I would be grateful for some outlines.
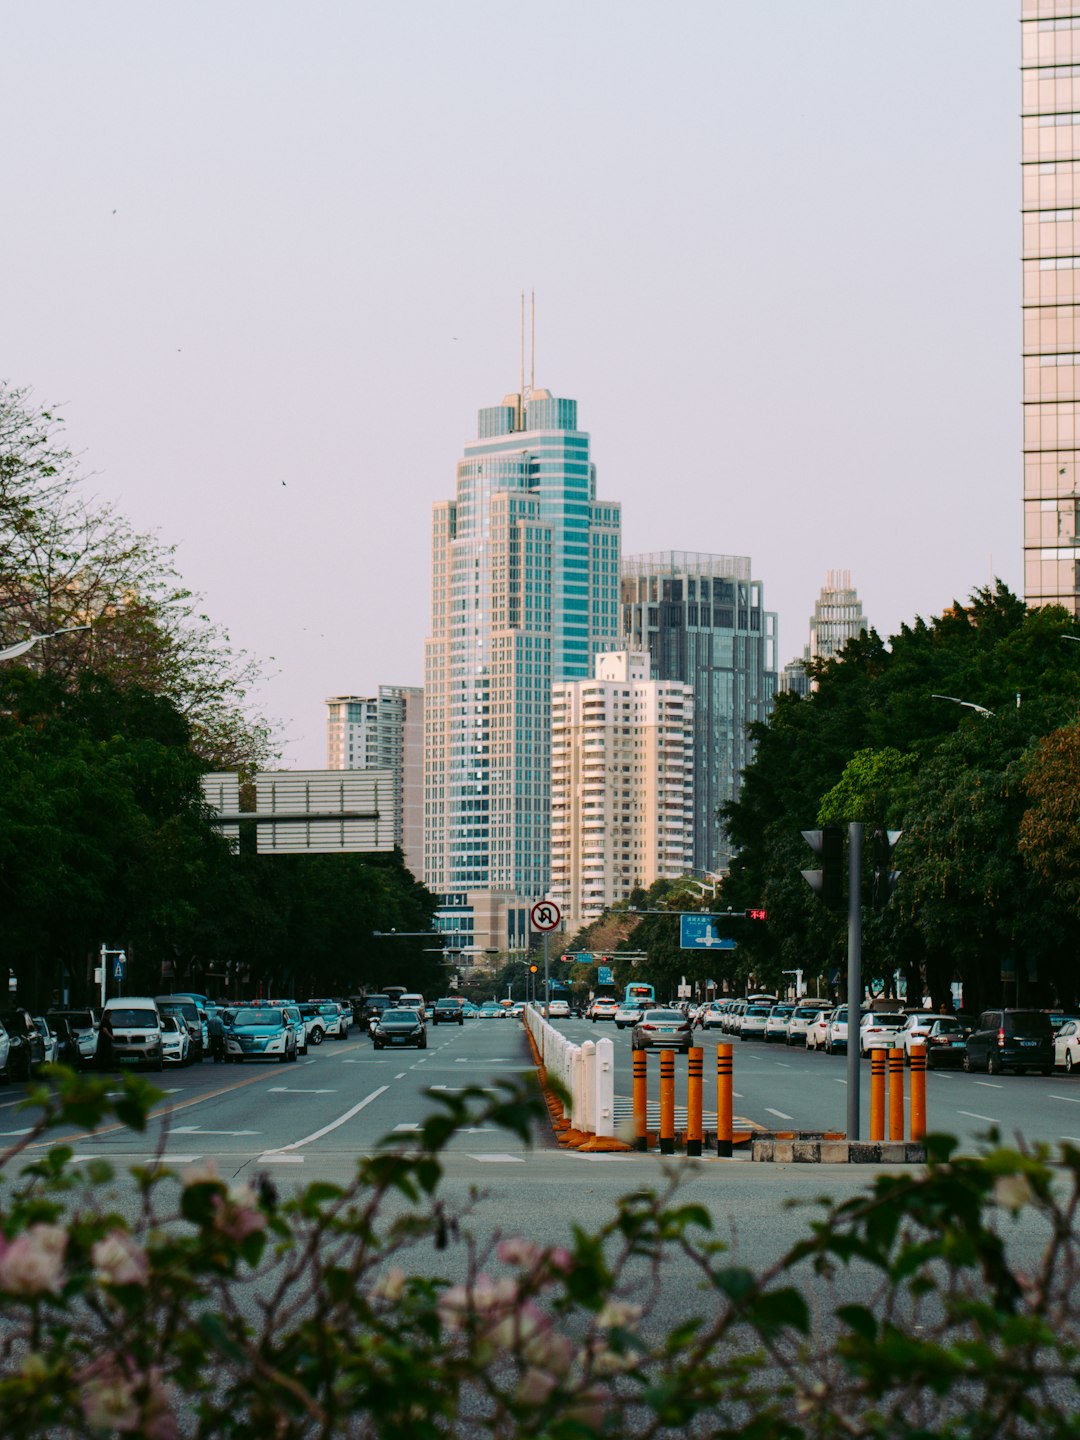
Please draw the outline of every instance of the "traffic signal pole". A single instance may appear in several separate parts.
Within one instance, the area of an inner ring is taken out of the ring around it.
[[[848,945],[848,974],[847,997],[848,1018],[846,1067],[847,1081],[847,1137],[850,1142],[860,1138],[860,1027],[862,994],[861,971],[861,877],[863,826],[862,822],[850,822],[849,827]]]

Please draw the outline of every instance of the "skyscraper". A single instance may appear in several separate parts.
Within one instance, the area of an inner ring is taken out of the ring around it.
[[[1029,604],[1059,603],[1076,612],[1080,595],[1080,327],[1078,305],[1080,298],[1080,5],[1059,0],[1021,0],[1024,426],[1025,596]]]
[[[765,611],[762,582],[752,579],[749,558],[671,551],[627,557],[622,566],[621,596],[623,642],[631,649],[649,651],[652,675],[662,681],[681,681],[692,687],[694,726],[694,814],[693,867],[710,873],[725,868],[731,855],[718,814],[720,806],[737,798],[741,777],[754,752],[747,725],[767,717],[776,691],[776,613]]]
[[[477,436],[457,465],[457,498],[434,505],[432,627],[425,660],[425,882],[440,897],[440,924],[456,934],[460,948],[508,949],[524,943],[524,917],[529,904],[546,894],[549,879],[551,686],[555,681],[589,677],[596,652],[614,648],[618,636],[619,505],[598,501],[589,438],[577,425],[577,403],[535,388],[480,411]]]
[[[395,843],[402,849],[405,865],[417,878],[421,876],[423,859],[423,729],[424,695],[422,687],[381,685],[376,696],[334,696],[327,699],[328,770],[386,770],[392,774],[395,809]]]
[[[849,641],[866,632],[868,628],[859,597],[851,582],[851,572],[846,571],[827,571],[825,584],[820,593],[810,620],[810,642],[807,654],[808,659],[834,659]]]

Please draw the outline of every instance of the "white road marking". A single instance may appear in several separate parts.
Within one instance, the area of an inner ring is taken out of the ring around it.
[[[1066,1096],[1054,1094],[1050,1094],[1048,1098],[1064,1101],[1068,1103],[1076,1103],[1080,1104],[1080,1097]]]
[[[269,1153],[265,1153],[257,1158],[259,1163],[295,1163],[299,1164],[304,1163],[306,1157],[299,1155],[289,1155]]]
[[[791,1068],[790,1063],[786,1062],[774,1062],[778,1068]]]
[[[780,1119],[787,1120],[791,1120],[795,1117],[770,1107],[765,1107],[767,1113],[771,1114]]]
[[[470,1158],[482,1163],[525,1163],[523,1157],[502,1153],[493,1152],[484,1154],[470,1154]]]
[[[839,1083],[846,1086],[847,1082],[846,1078],[837,1077],[833,1077],[835,1083]]]
[[[33,1127],[27,1127],[20,1129],[12,1130],[5,1132],[0,1132],[0,1138],[9,1137],[21,1136],[32,1133]]]
[[[329,1094],[338,1093],[336,1089],[307,1089],[288,1087],[269,1087],[269,1093],[289,1093],[312,1094]]]
[[[996,1124],[1000,1122],[994,1117],[990,1117],[972,1112],[961,1111],[956,1112],[959,1114],[971,1118],[979,1119],[988,1123]]]
[[[195,1125],[183,1126],[173,1127],[172,1133],[178,1135],[213,1135],[218,1136],[241,1137],[256,1135],[262,1132],[247,1129],[238,1131],[222,1130],[207,1130]]]
[[[1004,1088],[1000,1083],[976,1080],[973,1083],[984,1088],[994,1088],[999,1089]]]
[[[407,1072],[401,1072],[393,1077],[396,1080],[400,1080],[401,1078],[405,1078]]]
[[[343,1114],[339,1118],[300,1140],[273,1150],[266,1153],[285,1153],[297,1150],[309,1143],[316,1141],[348,1121],[375,1100],[385,1093],[388,1087],[384,1085],[374,1091]]]
[[[412,1122],[398,1124],[393,1127],[393,1132],[414,1132],[421,1129],[421,1124]]]

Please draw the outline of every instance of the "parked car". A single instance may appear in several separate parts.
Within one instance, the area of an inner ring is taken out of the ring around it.
[[[203,1061],[208,1046],[203,1027],[203,1013],[195,1000],[187,997],[175,996],[157,996],[155,1002],[160,1015],[175,1014],[186,1027],[189,1037],[189,1058],[194,1064]]]
[[[225,1057],[228,1062],[241,1063],[248,1058],[265,1059],[276,1059],[281,1063],[296,1061],[298,1054],[297,1034],[284,1006],[254,1005],[235,1009],[226,1021]]]
[[[807,1043],[808,1029],[824,1007],[821,1001],[810,1002],[800,1001],[791,1014],[785,1039],[785,1045],[789,1047],[794,1045]]]
[[[182,1016],[175,1013],[163,1013],[161,1017],[162,1051],[164,1063],[183,1067],[189,1063],[191,1050],[191,1039]]]
[[[786,1041],[790,1021],[795,1009],[795,1004],[787,1002],[780,1002],[772,1006],[766,1019],[764,1038],[767,1043],[774,1043],[778,1041]]]
[[[747,1004],[740,1017],[738,1032],[741,1040],[764,1037],[766,1025],[772,1005],[761,1001]]]
[[[336,1005],[326,1001],[303,1002],[299,1008],[306,1025],[309,1042],[316,1046],[320,1045],[324,1038],[345,1039],[345,1035],[342,1025],[341,1016]]]
[[[463,1025],[465,1017],[463,1000],[459,997],[444,997],[435,1001],[432,1010],[432,1024],[437,1025],[441,1022]]]
[[[897,1041],[898,1047],[905,1049],[905,1054],[909,1056],[913,1045],[925,1045],[934,1021],[938,1018],[933,1011],[923,1009],[908,1014]]]
[[[826,1049],[826,1044],[831,1016],[833,1012],[831,1007],[824,1007],[818,1010],[807,1026],[805,1044],[807,1050],[822,1050]]]
[[[291,1001],[282,1006],[296,1033],[298,1055],[305,1055],[309,1052],[307,1023],[301,1013],[299,1006]]]
[[[45,1059],[45,1043],[29,1013],[24,1007],[16,1006],[0,1012],[0,1021],[7,1033],[10,1043],[8,1071],[11,1077],[29,1081]]]
[[[44,1017],[38,1016],[32,1016],[33,1022],[43,1039],[45,1047],[44,1063],[56,1063],[59,1057],[59,1044],[57,1036],[50,1027]]]
[[[673,1008],[653,1008],[643,1011],[632,1031],[632,1050],[651,1048],[689,1050],[693,1043],[691,1021],[680,1011]]]
[[[394,1047],[414,1045],[418,1048],[427,1048],[427,1036],[422,1016],[414,1009],[402,1007],[387,1009],[379,1018],[372,1036],[375,1050],[389,1046]]]
[[[146,1064],[159,1072],[163,1067],[161,1017],[153,998],[133,996],[108,999],[103,1009],[97,1049],[97,1064],[103,1068],[122,1065]]]
[[[51,1016],[46,1019],[56,1040],[56,1062],[77,1070],[81,1062],[81,1053],[78,1039],[68,1020],[63,1016]]]
[[[1057,1034],[1066,1022],[1080,1020],[1080,1016],[1072,1012],[1067,1012],[1059,1010],[1049,1010],[1049,1014],[1053,1031]]]
[[[839,1053],[846,1053],[848,1041],[848,1007],[844,1005],[835,1008],[830,1017],[826,1038],[825,1049],[828,1054]]]
[[[925,1040],[926,1056],[928,1068],[960,1067],[966,1052],[966,1028],[956,1016],[932,1016],[932,1023]]]
[[[1003,1073],[1007,1070],[1035,1070],[1045,1075],[1052,1074],[1055,1057],[1052,1028],[1049,1015],[1046,1011],[1001,1008],[983,1011],[967,1040],[963,1064],[966,1071],[986,1070],[990,1074]]]
[[[860,1023],[859,1048],[861,1058],[867,1058],[872,1050],[876,1048],[886,1049],[900,1048],[901,1044],[899,1037],[905,1030],[907,1018],[905,1014],[869,1011],[862,1015]]]
[[[11,1071],[10,1060],[11,1042],[5,1028],[0,1022],[0,1083],[7,1084],[11,1081]]]
[[[1063,1067],[1070,1074],[1080,1063],[1080,1021],[1072,1019],[1064,1022],[1054,1036],[1055,1065]]]
[[[722,1029],[728,1001],[710,1001],[698,1008],[693,1018],[696,1025],[703,1029],[709,1029],[713,1028]]]
[[[60,1021],[66,1022],[77,1044],[78,1054],[77,1064],[84,1067],[92,1065],[96,1058],[98,1038],[98,1025],[92,1010],[88,1008],[70,1008],[52,1007],[47,1013],[46,1018],[51,1026],[56,1027]]]

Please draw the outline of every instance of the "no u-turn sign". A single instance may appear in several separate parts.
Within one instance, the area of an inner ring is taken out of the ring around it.
[[[544,900],[536,903],[532,908],[530,914],[530,922],[533,930],[540,932],[547,932],[556,929],[561,920],[561,912],[559,906],[553,902]]]

